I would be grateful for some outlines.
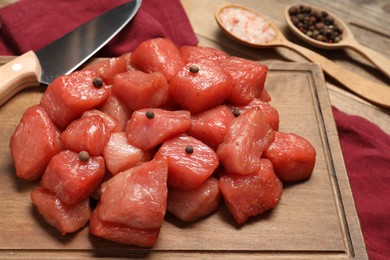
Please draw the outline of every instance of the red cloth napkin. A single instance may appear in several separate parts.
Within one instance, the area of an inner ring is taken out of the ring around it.
[[[19,55],[31,50],[38,50],[80,25],[112,8],[124,3],[129,0],[22,0],[0,9],[1,36],[0,37],[0,54],[5,55]],[[147,39],[157,37],[170,37],[178,46],[185,45],[193,45],[198,42],[187,16],[179,0],[171,0],[167,1],[155,0],[143,0],[139,11],[134,19],[107,45],[95,56],[105,56],[109,57],[116,56],[131,51],[141,42]]]
[[[334,115],[343,153],[369,256],[372,260],[389,259],[390,255],[390,136],[375,125],[360,117],[348,115],[333,107]],[[125,2],[125,0],[21,0],[0,10],[1,31],[0,36],[0,55],[18,55],[30,50],[37,50],[81,24],[111,8]],[[185,45],[194,45],[198,42],[183,8],[179,0],[162,1],[158,0],[143,0],[141,8],[133,21],[123,30],[103,49],[99,52],[99,56],[117,56],[125,52],[131,51],[141,42],[152,37],[170,37],[178,46]]]
[[[348,115],[333,107],[333,112],[335,119],[345,162],[362,230],[365,239],[367,251],[371,260],[378,259],[390,259],[390,136],[377,126],[363,118],[358,116]]]

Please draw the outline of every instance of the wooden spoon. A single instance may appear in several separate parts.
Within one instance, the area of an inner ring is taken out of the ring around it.
[[[342,29],[342,40],[336,43],[332,43],[322,42],[314,39],[301,32],[293,23],[290,16],[289,11],[293,8],[299,8],[300,4],[294,4],[289,6],[285,10],[285,18],[287,23],[289,27],[296,36],[308,43],[316,47],[324,49],[330,49],[349,48],[357,52],[366,58],[370,61],[380,70],[388,77],[390,77],[390,60],[383,55],[379,53],[360,44],[354,37],[351,31],[348,27],[343,21],[333,14],[327,11],[329,17],[333,17],[335,25]],[[319,13],[325,10],[318,7],[311,5],[304,4],[305,7],[310,7],[312,11]]]
[[[363,77],[348,70],[315,52],[301,46],[288,41],[278,29],[275,25],[256,12],[252,10],[242,6],[234,4],[227,4],[217,9],[215,17],[217,22],[220,27],[228,36],[242,44],[251,47],[262,48],[285,47],[294,51],[311,61],[320,65],[325,72],[330,76],[359,96],[379,106],[390,108],[390,87],[371,81]],[[246,27],[241,27],[243,30],[236,32],[233,27],[237,28],[240,18],[250,17]],[[272,37],[266,37],[271,34],[265,34],[261,40],[249,36],[261,33],[265,30],[271,30]],[[229,11],[237,12],[233,16],[228,14]],[[232,27],[228,24],[232,23]],[[257,24],[259,22],[262,26]]]

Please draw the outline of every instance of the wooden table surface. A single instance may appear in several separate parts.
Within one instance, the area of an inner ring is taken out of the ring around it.
[[[298,54],[284,48],[266,49],[254,49],[242,46],[226,37],[215,23],[214,14],[219,6],[229,3],[236,3],[253,9],[262,14],[277,25],[289,40],[314,50],[344,67],[372,80],[389,86],[390,81],[369,62],[353,51],[340,50],[326,51],[312,48],[295,37],[288,29],[284,20],[284,11],[285,7],[298,1],[284,0],[265,0],[259,1],[239,0],[181,0],[201,45],[215,47],[226,51],[230,54],[267,62],[279,61],[286,62],[308,62]],[[390,59],[390,14],[390,2],[385,0],[371,1],[362,0],[326,1],[302,1],[298,3],[310,3],[325,8],[338,16],[346,22],[359,42],[381,53]],[[340,85],[326,76],[326,84],[328,89],[331,104],[344,112],[362,116],[373,122],[390,134],[390,110],[385,110],[371,104],[355,96]],[[343,258],[344,254],[337,254],[340,245],[333,246],[335,253],[334,258]],[[0,0],[0,7],[15,1],[16,0]],[[353,204],[347,204],[347,211],[354,211]],[[340,195],[350,197],[349,189],[342,191],[348,193]],[[354,234],[352,229],[353,238],[360,238],[360,234]],[[357,250],[360,255],[364,255],[364,252]],[[354,11],[350,15],[350,10]],[[345,182],[343,185],[349,186]]]
[[[322,7],[341,18],[350,28],[358,42],[380,53],[390,59],[390,2],[385,0],[371,1],[357,1],[353,0],[337,1],[330,1],[324,0],[316,1],[300,0],[302,1],[284,0],[275,1],[271,0],[254,1],[248,0],[181,0],[184,6],[201,45],[220,48],[232,54],[264,61],[286,61],[309,62],[302,57],[286,48],[266,49],[255,49],[243,46],[232,41],[222,33],[214,19],[214,13],[219,6],[229,3],[239,4],[250,8],[263,15],[276,24],[288,40],[301,45],[317,52],[338,64],[365,77],[390,87],[390,79],[386,77],[369,62],[354,51],[342,49],[338,50],[323,50],[309,46],[290,32],[284,19],[284,11],[287,6],[294,3],[306,3]],[[386,132],[390,134],[390,111],[382,109],[365,101],[348,91],[341,85],[326,76],[326,81],[332,105],[347,113],[362,116],[378,125]]]

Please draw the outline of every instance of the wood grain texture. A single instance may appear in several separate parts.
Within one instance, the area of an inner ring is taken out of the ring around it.
[[[0,195],[3,199],[0,205],[0,228],[2,232],[0,239],[0,258],[60,258],[66,259],[103,256],[132,256],[167,259],[202,258],[269,259],[281,259],[285,258],[304,259],[322,258],[327,259],[367,259],[365,248],[336,132],[327,91],[322,72],[317,65],[308,64],[267,62],[270,71],[266,81],[266,88],[272,96],[272,103],[279,111],[281,123],[280,131],[294,132],[308,139],[317,149],[317,161],[313,175],[308,181],[286,185],[279,205],[273,210],[252,219],[242,227],[237,226],[224,206],[211,216],[190,224],[181,222],[168,214],[162,227],[159,239],[154,248],[147,250],[117,244],[89,235],[88,228],[70,235],[62,236],[42,219],[32,205],[30,198],[30,192],[37,183],[29,183],[16,179],[8,144],[9,140],[25,109],[38,102],[44,88],[24,90],[1,108],[0,112],[1,130]]]

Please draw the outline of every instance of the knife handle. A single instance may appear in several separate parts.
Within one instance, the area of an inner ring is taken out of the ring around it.
[[[41,75],[41,69],[39,61],[37,57],[33,51],[29,51],[0,67],[0,107],[5,103],[17,93],[22,90],[28,87],[33,86],[39,86],[39,79]]]

